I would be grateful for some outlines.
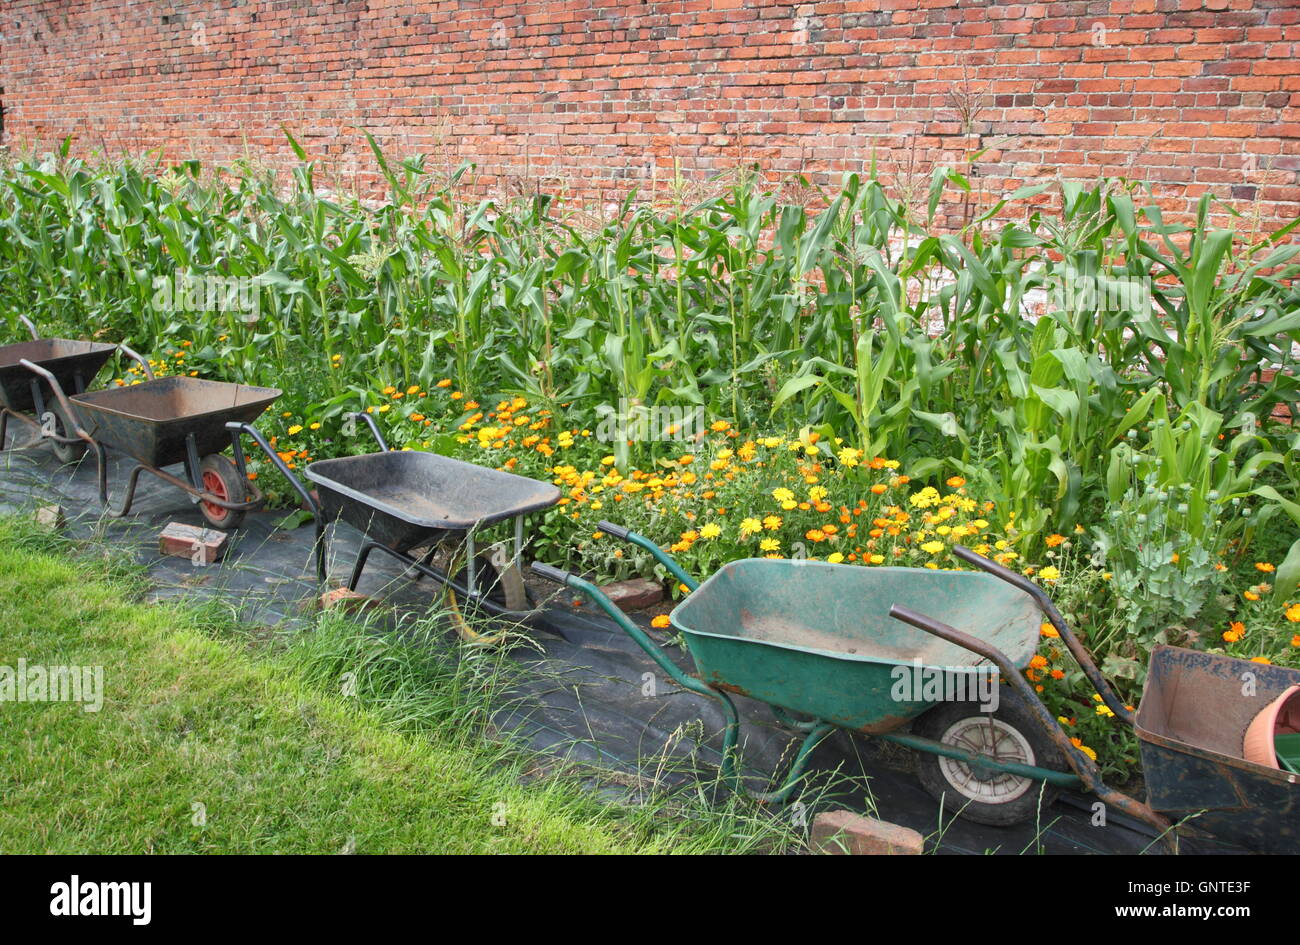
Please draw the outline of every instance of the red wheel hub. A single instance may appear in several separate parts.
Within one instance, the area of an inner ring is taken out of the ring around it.
[[[203,472],[202,479],[204,490],[211,495],[224,501],[229,501],[229,495],[222,477],[212,470],[208,470]],[[230,510],[204,500],[202,506],[205,514],[212,520],[223,520],[229,515]]]

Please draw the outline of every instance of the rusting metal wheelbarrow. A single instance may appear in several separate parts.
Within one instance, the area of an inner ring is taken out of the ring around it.
[[[1256,764],[1243,758],[1244,733],[1255,715],[1289,688],[1300,683],[1300,671],[1171,646],[1159,646],[1153,651],[1139,709],[1135,721],[1150,805],[1178,820],[1186,818],[1190,827],[1261,853],[1300,853],[1300,775],[1283,769]]]
[[[238,527],[247,512],[263,505],[263,495],[249,479],[240,453],[236,450],[233,460],[221,451],[238,440],[225,427],[230,421],[252,422],[282,394],[280,390],[180,376],[156,378],[146,360],[124,345],[118,347],[141,365],[147,379],[137,384],[68,396],[58,375],[25,357],[18,363],[45,381],[55,396],[69,430],[94,451],[97,462],[100,500],[108,507],[106,448],[123,453],[136,460],[120,508],[108,510],[113,517],[125,516],[131,508],[140,475],[145,471],[188,493],[210,525],[222,530]],[[186,479],[166,472],[162,467],[183,463]]]
[[[238,434],[249,434],[296,491],[315,519],[315,558],[318,580],[327,581],[325,524],[341,519],[366,535],[346,587],[355,590],[372,552],[378,551],[403,563],[419,579],[427,576],[446,587],[454,627],[461,637],[473,643],[495,643],[504,633],[482,633],[466,618],[468,610],[521,621],[535,612],[523,579],[524,518],[532,513],[555,505],[561,491],[552,484],[426,452],[389,449],[371,414],[355,413],[352,420],[366,422],[381,452],[314,461],[303,470],[314,491],[301,482],[255,428],[247,424],[228,424],[236,439],[236,457],[242,462]],[[475,541],[481,529],[509,520],[513,521],[513,553],[507,554],[501,546],[480,550]],[[453,545],[452,566],[445,571],[433,566],[439,547]],[[419,559],[409,552],[426,549]]]
[[[740,720],[730,694],[741,694],[769,704],[780,720],[806,733],[790,771],[779,789],[756,795],[762,801],[783,802],[792,794],[817,743],[836,727],[873,735],[917,750],[919,779],[934,796],[968,819],[999,826],[1028,820],[1062,787],[1085,787],[1106,803],[1164,834],[1170,823],[1146,805],[1106,786],[1095,763],[1072,743],[1022,675],[1038,645],[1043,614],[1051,620],[1116,715],[1127,713],[1044,593],[1030,582],[962,547],[953,550],[987,572],[865,567],[785,559],[750,559],[730,562],[700,585],[651,540],[606,521],[598,528],[647,551],[691,591],[670,615],[696,665],[697,676],[684,673],[653,640],[592,583],[552,566],[533,564],[536,573],[588,595],[681,687],[717,700],[724,714],[722,773],[733,789],[744,790],[735,765]],[[934,620],[913,609],[938,607],[963,630]],[[791,713],[813,717],[797,722]]]
[[[54,375],[63,388],[79,395],[86,389],[119,346],[111,344],[56,338],[43,339],[31,321],[22,315],[18,317],[32,334],[32,340],[0,347],[0,448],[3,448],[10,417],[34,428],[51,443],[57,455],[65,462],[77,461],[86,451],[86,443],[73,434],[49,384],[23,366],[22,361],[27,360],[39,365]]]

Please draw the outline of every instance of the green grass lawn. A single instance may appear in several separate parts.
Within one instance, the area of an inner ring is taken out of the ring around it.
[[[9,522],[0,527],[0,666],[103,666],[103,705],[97,713],[70,702],[0,702],[0,852],[246,852],[726,852],[786,847],[792,839],[779,823],[737,803],[720,809],[677,799],[627,806],[601,802],[572,775],[535,776],[539,760],[484,736],[493,671],[434,655],[430,648],[377,637],[336,617],[321,620],[315,630],[254,647],[212,608],[139,604],[139,583]]]

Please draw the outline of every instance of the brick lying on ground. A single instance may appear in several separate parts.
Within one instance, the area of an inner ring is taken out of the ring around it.
[[[643,609],[663,601],[664,589],[659,582],[644,578],[635,578],[602,586],[601,590],[616,604],[623,609],[628,610]]]
[[[207,565],[218,561],[224,553],[228,540],[228,535],[224,532],[171,521],[164,529],[159,538],[159,550],[162,555],[189,558],[197,565]]]
[[[814,819],[810,839],[810,848],[813,853],[863,855],[918,855],[923,853],[923,837],[915,830],[891,823],[864,816],[847,810],[838,810],[819,814]]]
[[[375,607],[379,603],[371,598],[345,587],[339,587],[326,592],[315,602],[320,610],[328,610],[335,607],[340,607],[349,613],[355,613]]]
[[[61,531],[67,524],[65,510],[60,505],[46,505],[38,508],[35,513],[35,520],[38,525],[49,531]]]

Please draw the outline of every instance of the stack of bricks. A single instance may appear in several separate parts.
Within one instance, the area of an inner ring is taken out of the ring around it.
[[[491,193],[553,188],[605,204],[637,186],[644,196],[666,197],[675,169],[697,180],[753,162],[775,177],[798,171],[823,184],[875,164],[884,179],[907,185],[941,163],[969,169],[983,199],[1041,180],[1122,175],[1149,182],[1167,211],[1185,218],[1206,191],[1271,224],[1300,214],[1300,2],[1296,0],[1065,0],[1018,4],[989,0],[845,0],[805,3],[741,0],[576,0],[420,2],[389,0],[8,0],[0,6],[3,142],[15,151],[41,151],[72,135],[76,153],[161,150],[168,157],[226,163],[245,156],[281,166],[295,160],[280,127],[287,126],[323,166],[320,177],[352,191],[380,188],[362,129],[395,154],[426,153],[433,168],[476,162],[475,188]]]

